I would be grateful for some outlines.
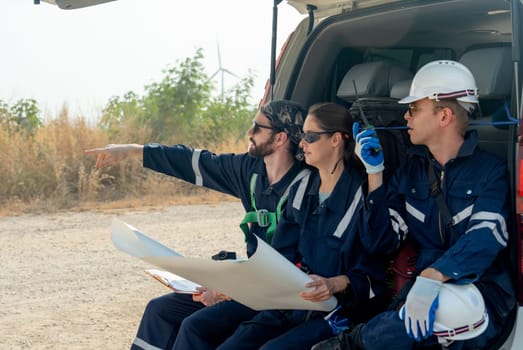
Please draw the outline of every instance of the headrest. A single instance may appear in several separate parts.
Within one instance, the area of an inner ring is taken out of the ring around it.
[[[393,98],[397,99],[401,99],[409,95],[411,83],[412,83],[412,79],[407,79],[405,80],[401,80],[395,83],[392,87],[390,93],[390,97]]]
[[[347,72],[338,89],[337,96],[349,102],[353,102],[359,97],[388,97],[393,84],[398,81],[412,78],[412,74],[406,69],[391,61],[382,60],[384,61],[369,62],[355,65]],[[354,84],[357,86],[355,91]]]
[[[504,98],[511,95],[512,81],[512,74],[511,51],[511,47],[493,47],[489,48],[483,48],[471,50],[462,55],[460,62],[470,69],[474,76],[479,92],[479,99],[487,99]]]

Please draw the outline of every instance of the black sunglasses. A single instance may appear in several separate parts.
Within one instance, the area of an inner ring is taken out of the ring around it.
[[[415,112],[418,108],[415,106],[411,104],[409,104],[407,108],[408,115],[411,117],[413,117]]]
[[[417,110],[421,109],[420,108],[412,104],[409,104],[407,108],[408,108],[407,112],[410,117],[413,117]],[[432,107],[435,109],[441,109],[448,108],[452,110],[451,108],[447,106],[437,105]]]
[[[255,121],[254,120],[252,126],[253,134],[254,134],[258,133],[261,129],[278,130],[278,129],[272,126],[268,126],[260,124]]]
[[[312,132],[305,132],[301,134],[301,139],[306,142],[306,143],[311,144],[319,140],[321,135],[324,134],[333,134],[337,131],[318,131],[314,132],[310,131]]]

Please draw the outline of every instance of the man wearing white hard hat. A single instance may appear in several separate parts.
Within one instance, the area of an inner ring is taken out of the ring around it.
[[[505,161],[479,149],[476,131],[467,131],[470,114],[476,109],[479,102],[475,79],[469,69],[458,62],[446,60],[431,62],[420,68],[413,79],[409,95],[398,102],[409,106],[405,118],[413,147],[409,150],[407,162],[397,170],[388,184],[383,183],[383,153],[374,129],[361,130],[355,125],[356,152],[367,170],[369,183],[367,203],[369,229],[373,232],[387,231],[389,240],[381,242],[384,251],[395,249],[408,237],[419,250],[416,266],[417,276],[400,294],[406,295],[403,306],[380,314],[369,321],[337,337],[316,345],[312,349],[409,349],[442,346],[449,349],[483,349],[499,336],[505,320],[515,304],[515,292],[510,276],[506,248],[508,240],[508,182]]]

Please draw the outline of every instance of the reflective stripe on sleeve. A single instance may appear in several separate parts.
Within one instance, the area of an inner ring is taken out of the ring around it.
[[[499,243],[504,247],[507,245],[507,240],[502,237],[499,232],[495,223],[486,221],[483,221],[469,228],[465,233],[467,234],[471,232],[471,231],[478,230],[484,228],[491,230],[494,237],[498,242]]]
[[[408,233],[408,227],[405,222],[401,216],[396,210],[389,208],[389,213],[391,220],[391,224],[394,231],[397,235],[398,241],[399,242],[403,241],[406,237]]]
[[[369,285],[369,299],[371,299],[375,297],[376,295],[374,291],[373,290],[371,280],[369,276],[367,274],[367,278]]]
[[[483,211],[475,213],[470,220],[486,221],[497,222],[501,228],[501,232],[505,241],[508,240],[508,234],[506,222],[504,217],[498,213]]]
[[[140,347],[145,350],[162,350],[161,348],[154,346],[137,337],[136,337],[133,342],[133,344]]]
[[[199,161],[202,150],[200,149],[194,149],[192,157],[192,166],[195,177],[195,185],[202,186],[203,186],[203,180],[199,167]]]

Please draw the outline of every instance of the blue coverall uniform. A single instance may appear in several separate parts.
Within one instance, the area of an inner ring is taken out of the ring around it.
[[[477,146],[477,133],[471,130],[466,136],[457,156],[442,167],[432,157],[426,146],[415,146],[410,149],[408,161],[393,176],[386,191],[383,185],[368,195],[367,202],[370,229],[374,231],[388,231],[388,240],[383,240],[382,244],[396,247],[407,235],[420,250],[416,266],[417,272],[431,266],[452,279],[445,283],[467,284],[475,283],[482,293],[490,318],[489,326],[483,334],[470,340],[454,342],[448,349],[479,349],[499,334],[504,320],[515,303],[515,295],[504,254],[499,254],[506,246],[508,241],[507,220],[508,213],[507,200],[508,187],[506,166],[502,160],[493,155],[480,150]],[[406,333],[404,323],[399,317],[397,311],[389,311],[376,316],[360,329],[365,350],[382,349],[411,349],[415,343]],[[452,230],[447,229],[442,221],[436,201],[431,197],[428,173],[428,161],[434,166],[436,176],[440,178],[442,193],[452,218]],[[437,344],[437,337],[433,336],[421,343],[427,346]],[[389,222],[388,226],[382,223]]]
[[[294,263],[301,262],[312,273],[325,277],[331,277],[346,274],[350,281],[347,291],[337,296],[339,301],[344,307],[343,313],[355,320],[365,308],[372,294],[381,295],[385,292],[384,275],[384,265],[382,259],[373,257],[368,252],[375,248],[376,238],[363,235],[363,201],[362,179],[360,174],[346,166],[332,193],[323,203],[319,203],[320,176],[314,169],[309,179],[292,187],[286,207],[273,239],[273,247],[281,251],[283,246],[283,254]],[[325,319],[327,312],[313,312],[305,310],[268,310],[259,312],[253,319],[240,324],[242,317],[238,320],[234,318],[234,310],[227,310],[227,303],[221,303],[195,313],[184,320],[173,349],[221,349],[279,349],[307,349],[320,340],[330,337],[334,333]],[[293,253],[288,248],[293,240],[297,245]],[[219,345],[238,326],[236,332]],[[295,201],[301,194],[302,201]]]
[[[275,211],[280,198],[296,176],[303,168],[303,163],[297,162],[277,184],[269,184],[263,159],[251,157],[247,154],[216,154],[203,150],[194,149],[184,145],[167,146],[158,144],[149,144],[144,146],[143,155],[143,166],[197,185],[213,189],[240,198],[242,204],[246,211],[252,211],[250,182],[252,174],[258,173],[254,194],[257,209],[265,209],[271,212]],[[177,335],[180,325],[184,318],[196,311],[205,307],[202,303],[193,301],[191,295],[172,293],[151,300],[146,307],[131,349],[169,349]],[[247,253],[248,257],[256,250],[256,240],[254,234],[265,240],[267,227],[261,227],[256,224],[251,224],[249,234],[246,238]],[[238,313],[245,312],[249,320],[256,312],[238,303],[234,303]]]

